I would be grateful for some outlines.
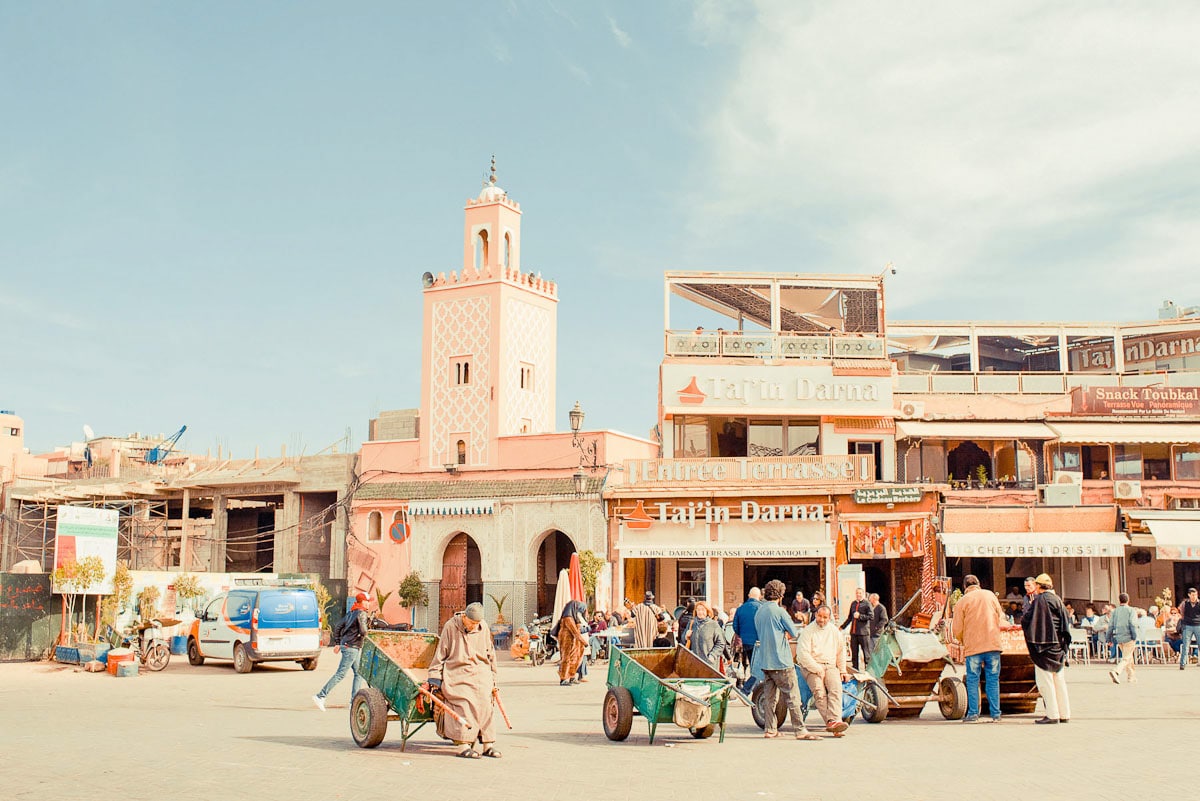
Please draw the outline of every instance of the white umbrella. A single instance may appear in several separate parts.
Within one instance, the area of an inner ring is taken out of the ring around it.
[[[609,609],[612,590],[612,564],[606,562],[601,567],[598,574],[594,605],[596,610],[607,612]]]
[[[569,572],[565,568],[559,572],[555,596],[552,621],[557,621],[561,616],[562,612],[566,605],[571,599]]]

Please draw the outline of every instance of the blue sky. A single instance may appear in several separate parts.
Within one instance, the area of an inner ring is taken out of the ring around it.
[[[993,10],[957,3],[660,2],[648,3],[6,3],[0,7],[0,332],[8,350],[0,403],[26,418],[27,444],[38,451],[79,438],[84,422],[103,434],[188,429],[183,448],[319,450],[350,431],[357,442],[378,410],[418,404],[421,273],[460,267],[462,208],[496,153],[501,185],[523,206],[523,266],[559,281],[559,427],[576,398],[588,409],[587,425],[645,434],[654,421],[664,269],[875,272],[894,262],[887,309],[893,319],[1148,319],[1164,298],[1200,305],[1200,95],[1200,11],[1191,3],[1136,5],[1015,2]]]

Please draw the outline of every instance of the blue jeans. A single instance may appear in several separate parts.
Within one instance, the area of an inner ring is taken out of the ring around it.
[[[965,661],[967,704],[967,718],[976,717],[980,714],[980,671],[982,666],[985,683],[985,689],[988,700],[990,715],[995,720],[1001,716],[999,679],[1001,663],[1001,651],[992,651],[966,656]]]
[[[1180,654],[1180,665],[1184,666],[1187,662],[1192,637],[1200,645],[1200,626],[1185,626],[1180,627],[1182,636]]]
[[[361,649],[357,648],[342,646],[340,650],[341,658],[337,670],[317,694],[323,700],[339,682],[343,680],[348,671],[353,671],[352,696],[357,693],[363,683],[357,669],[360,656]]]

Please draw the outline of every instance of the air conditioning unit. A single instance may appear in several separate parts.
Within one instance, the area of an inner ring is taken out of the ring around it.
[[[1114,483],[1113,492],[1115,499],[1130,500],[1140,500],[1142,496],[1141,481],[1135,481],[1119,480]]]
[[[1057,485],[1071,484],[1082,487],[1083,478],[1081,473],[1062,471],[1054,473],[1053,483]]]
[[[1077,484],[1071,483],[1043,485],[1041,489],[1042,503],[1048,506],[1081,506],[1082,494],[1082,487]]]
[[[900,408],[901,417],[905,419],[915,419],[924,417],[925,411],[925,403],[917,401],[909,401],[903,403]]]

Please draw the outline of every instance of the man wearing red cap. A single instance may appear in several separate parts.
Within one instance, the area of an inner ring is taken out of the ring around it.
[[[325,699],[332,690],[345,676],[348,671],[353,671],[352,696],[360,689],[362,682],[357,669],[363,643],[368,627],[367,616],[369,597],[365,592],[358,592],[355,597],[355,602],[347,614],[334,629],[334,653],[341,652],[341,659],[337,670],[324,686],[312,698],[313,702],[321,711],[325,711]]]

